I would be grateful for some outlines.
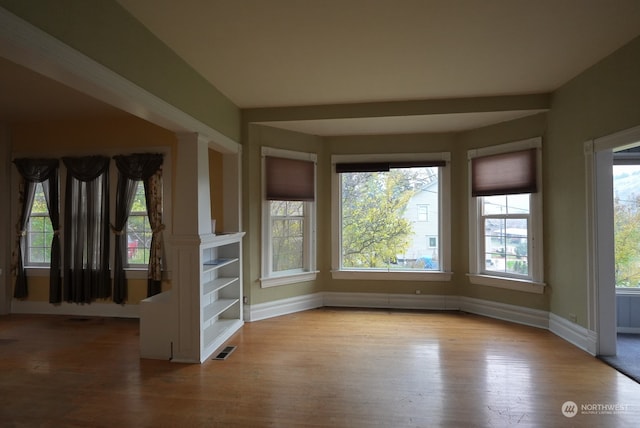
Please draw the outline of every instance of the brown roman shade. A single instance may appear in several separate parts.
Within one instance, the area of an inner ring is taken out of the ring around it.
[[[442,160],[433,160],[429,161],[404,161],[382,162],[356,163],[336,163],[336,173],[373,172],[381,172],[388,171],[392,168],[402,168],[425,167],[442,167],[446,166],[446,162]]]
[[[536,149],[525,150],[473,158],[471,162],[472,186],[472,196],[486,196],[512,194],[533,193],[537,192],[536,165]]]
[[[267,156],[265,157],[266,179],[266,200],[273,200],[304,201],[314,201],[315,197],[314,166],[314,162],[310,161],[294,159]]]

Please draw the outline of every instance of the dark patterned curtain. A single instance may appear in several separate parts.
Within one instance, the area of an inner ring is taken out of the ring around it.
[[[109,158],[102,156],[89,156],[85,157],[64,157],[63,161],[67,169],[65,204],[64,280],[63,285],[64,301],[80,303],[89,303],[97,298],[107,298],[111,296],[109,268]]]
[[[116,200],[115,224],[111,227],[116,236],[115,242],[114,285],[113,299],[115,303],[121,304],[126,301],[128,294],[128,287],[124,267],[127,262],[127,232],[125,228],[133,202],[138,181],[143,181],[145,185],[145,196],[147,200],[147,209],[152,229],[155,231],[151,217],[151,210],[149,210],[149,197],[146,183],[161,169],[163,154],[135,154],[131,155],[119,155],[114,157],[118,172]],[[152,262],[155,235],[154,231],[151,247],[151,254],[149,266]]]
[[[163,231],[165,227],[162,221],[162,169],[160,168],[144,182],[147,211],[152,232],[152,239],[150,249],[148,272],[148,285],[147,296],[149,297],[161,292],[162,268],[163,242]]]
[[[49,299],[50,303],[61,303],[61,259],[59,231],[59,196],[58,177],[59,161],[55,159],[36,159],[21,158],[13,160],[23,180],[20,201],[20,217],[18,225],[16,280],[14,292],[14,298],[27,298],[28,292],[27,279],[24,264],[23,251],[28,224],[34,198],[36,183],[42,183],[45,198],[53,231],[53,236],[51,244],[50,281]]]

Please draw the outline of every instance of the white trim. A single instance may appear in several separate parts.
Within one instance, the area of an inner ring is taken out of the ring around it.
[[[0,55],[12,61],[124,111],[161,126],[176,131],[195,132],[204,135],[209,141],[210,147],[225,153],[237,153],[241,145],[215,129],[210,127],[97,62],[15,15],[0,7]]]
[[[331,211],[332,233],[331,251],[332,273],[333,278],[354,279],[386,279],[440,281],[449,281],[451,277],[451,197],[451,152],[426,152],[423,153],[356,154],[331,155],[332,170],[331,199]],[[442,160],[446,162],[446,166],[440,168],[439,181],[439,234],[438,241],[440,245],[440,272],[422,272],[423,277],[415,276],[414,272],[404,272],[389,271],[380,276],[381,272],[371,271],[370,277],[364,276],[364,272],[343,270],[341,264],[341,214],[342,210],[341,203],[340,174],[336,173],[335,164],[346,162],[364,162],[417,161],[415,160],[426,161]]]
[[[283,285],[287,285],[297,283],[316,280],[318,271],[312,271],[310,272],[298,272],[290,274],[275,276],[267,278],[260,278],[259,280],[262,288],[266,288]]]
[[[253,305],[245,305],[245,311],[246,321],[255,321],[321,307],[343,307],[430,310],[458,310],[507,321],[541,328],[548,329],[548,312],[519,306],[484,300],[452,295],[429,295],[380,293],[340,292],[319,292],[313,294],[305,295]]]
[[[516,141],[507,143],[468,150],[467,155],[468,160],[481,156],[486,156],[535,148],[536,149],[542,149],[542,137],[534,137],[529,139]]]
[[[527,280],[521,280],[513,278],[508,278],[495,276],[475,274],[467,274],[471,283],[474,284],[514,290],[532,293],[540,294],[544,293],[545,284]]]
[[[317,264],[317,197],[312,201],[303,201],[304,215],[304,235],[307,241],[303,252],[303,267],[304,271],[292,273],[272,273],[272,226],[270,201],[266,199],[266,157],[268,156],[313,162],[314,166],[314,195],[317,195],[317,153],[295,151],[262,146],[261,151],[261,200],[262,212],[261,223],[262,231],[261,254],[261,287],[264,288],[315,280],[317,272],[316,268]]]
[[[392,280],[415,281],[439,281],[446,282],[451,281],[453,272],[428,271],[418,270],[414,271],[390,270],[352,270],[345,269],[331,271],[332,279],[370,280]]]
[[[323,297],[322,293],[316,293],[307,295],[299,296],[253,305],[245,305],[244,310],[244,320],[248,322],[253,322],[261,320],[302,311],[318,308],[323,306]]]
[[[597,138],[593,141],[593,150],[598,151],[609,149],[613,151],[620,151],[637,146],[640,142],[640,125],[617,132],[603,137]]]
[[[542,137],[534,137],[529,139],[491,146],[467,150],[468,167],[468,186],[469,274],[470,282],[476,284],[539,293],[544,293],[544,287],[543,198],[542,155]],[[529,226],[530,234],[529,238],[531,258],[529,277],[526,282],[534,287],[527,287],[522,284],[522,280],[516,277],[494,279],[495,277],[485,272],[480,257],[483,245],[479,238],[479,234],[482,228],[481,223],[481,198],[471,196],[472,183],[471,160],[477,157],[512,152],[527,149],[536,149],[536,155],[537,167],[536,174],[538,191],[530,195],[530,208],[529,217],[531,221]]]
[[[337,292],[323,292],[323,298],[324,306],[339,307],[376,308],[401,309],[434,310],[459,310],[459,296],[443,295],[390,294],[388,293],[359,293]]]
[[[551,313],[549,315],[549,330],[564,340],[587,352],[592,355],[597,355],[597,333],[572,322],[555,314]]]
[[[440,161],[451,162],[451,156],[450,152],[421,152],[419,153],[398,153],[376,154],[354,154],[332,155],[331,160],[332,166],[338,163],[359,162],[385,162],[394,161],[398,162],[407,161],[414,161],[418,160],[423,161]]]
[[[58,315],[85,316],[111,317],[130,318],[139,318],[139,305],[128,304],[122,305],[118,305],[114,303],[97,303],[85,304],[65,303],[53,305],[47,302],[39,301],[23,301],[14,299],[11,304],[11,313],[16,314],[35,314]]]
[[[261,153],[263,157],[268,156],[285,158],[289,159],[302,160],[312,162],[317,162],[317,154],[315,153],[296,151],[289,150],[263,146],[261,149]]]
[[[500,320],[547,330],[592,355],[596,355],[597,333],[578,325],[550,312],[492,301],[452,295],[427,295],[344,292],[319,292],[313,294],[272,301],[255,305],[244,305],[245,321],[252,322],[302,311],[324,307],[382,308],[387,309],[444,310],[457,310]]]
[[[460,297],[460,310],[471,313],[488,317],[539,328],[549,329],[549,312],[515,305],[466,297]]]

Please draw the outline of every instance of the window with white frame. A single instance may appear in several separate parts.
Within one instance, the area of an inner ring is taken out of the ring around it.
[[[334,202],[333,223],[334,234],[332,250],[333,278],[369,279],[449,280],[450,238],[449,202],[450,198],[449,153],[428,154],[338,155],[331,157],[334,166],[333,193]]]
[[[421,221],[424,222],[429,221],[429,206],[426,204],[418,204],[417,207],[417,221]]]
[[[542,219],[541,144],[540,137],[522,141],[468,151],[470,184],[470,278],[472,283],[541,293],[543,289]]]
[[[315,200],[316,154],[263,147],[263,222],[262,268],[261,287],[268,287],[312,280],[316,278],[315,245]]]
[[[152,237],[152,232],[147,213],[145,192],[143,181],[138,181],[134,198],[133,204],[128,217],[126,229],[127,237],[127,265],[130,267],[147,267],[149,260],[149,253]]]
[[[37,183],[35,189],[31,212],[29,219],[26,238],[27,246],[25,261],[26,266],[49,266],[51,258],[51,243],[53,236],[53,231],[50,219],[42,183]]]

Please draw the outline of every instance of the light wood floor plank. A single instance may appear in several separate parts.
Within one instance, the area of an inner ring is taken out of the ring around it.
[[[0,316],[0,425],[7,427],[320,427],[496,427],[506,426],[543,427],[640,427],[640,385],[547,331],[456,312],[433,312],[337,309],[324,308],[246,324],[228,343],[238,347],[227,360],[194,365],[139,359],[138,320],[18,315]],[[562,405],[569,400],[578,404],[578,415],[569,419],[562,414]],[[606,405],[618,405],[616,415],[597,407]],[[588,414],[581,406],[588,405],[594,414]]]

